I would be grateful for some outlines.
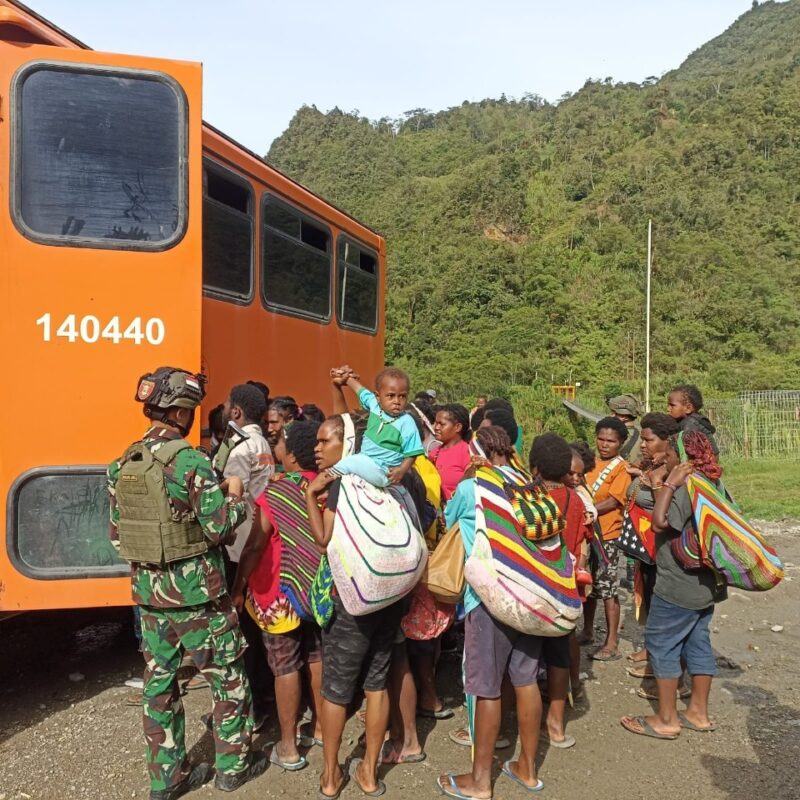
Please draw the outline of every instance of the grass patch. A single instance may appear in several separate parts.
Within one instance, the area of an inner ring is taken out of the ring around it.
[[[761,459],[723,459],[724,470],[723,481],[746,515],[757,519],[774,520],[788,517],[800,520],[800,461]]]

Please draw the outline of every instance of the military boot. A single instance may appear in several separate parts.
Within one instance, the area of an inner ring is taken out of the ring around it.
[[[184,795],[201,787],[210,779],[211,773],[211,765],[207,763],[200,763],[192,768],[191,772],[179,783],[173,787],[161,790],[151,790],[150,795],[150,800],[176,800]]]
[[[215,780],[215,787],[221,791],[232,792],[238,789],[250,780],[258,777],[266,771],[268,764],[266,752],[261,751],[250,753],[249,763],[247,768],[239,773],[231,774],[217,773]]]

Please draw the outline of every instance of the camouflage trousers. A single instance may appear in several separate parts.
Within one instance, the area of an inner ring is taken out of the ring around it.
[[[185,716],[177,679],[184,650],[209,683],[213,698],[213,731],[216,755],[215,766],[218,773],[235,774],[247,768],[252,732],[251,693],[244,667],[243,655],[246,645],[239,628],[237,613],[229,596],[205,605],[174,609],[141,606],[142,645],[145,662],[143,700],[143,717],[148,772],[152,790],[164,790],[178,784],[190,770],[185,747]]]

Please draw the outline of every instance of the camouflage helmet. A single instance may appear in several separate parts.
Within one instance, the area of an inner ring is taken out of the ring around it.
[[[630,394],[624,394],[618,396],[612,397],[607,400],[607,405],[610,411],[614,413],[627,416],[633,418],[637,418],[640,413],[639,404],[637,398]]]
[[[155,372],[146,374],[140,377],[137,385],[136,400],[151,408],[166,409],[177,406],[182,408],[193,409],[199,405],[205,396],[205,389],[206,377],[202,374],[195,374],[181,369],[166,366],[157,368]]]

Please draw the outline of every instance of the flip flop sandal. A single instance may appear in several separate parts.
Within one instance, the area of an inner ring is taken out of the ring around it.
[[[432,718],[438,720],[444,720],[452,718],[455,713],[451,707],[443,706],[438,710],[425,709],[418,707],[416,711],[417,716],[425,718]]]
[[[716,723],[711,722],[711,725],[704,727],[697,726],[688,719],[682,711],[677,714],[681,727],[695,732],[704,733],[708,733],[716,731],[717,728]]]
[[[636,653],[630,654],[625,658],[630,662],[636,664],[644,662],[648,660],[647,655],[641,658],[635,658]]]
[[[302,747],[310,748],[314,746],[323,746],[322,740],[308,733],[309,727],[308,722],[307,722],[300,725],[296,734],[296,744]]]
[[[392,745],[391,740],[384,743],[381,753],[381,764],[410,764],[421,763],[427,758],[426,753],[422,752],[415,754],[410,754],[406,755],[398,754],[396,749]]]
[[[510,761],[505,761],[501,769],[501,773],[515,782],[528,792],[533,793],[541,792],[544,788],[544,784],[541,779],[537,779],[537,783],[533,786],[530,786],[524,783],[510,768]]]
[[[479,800],[479,799],[463,793],[458,787],[455,781],[455,773],[447,773],[446,776],[450,785],[451,792],[449,791],[442,786],[440,780],[437,778],[437,786],[441,794],[459,800]],[[491,796],[488,800],[492,800]]]
[[[640,687],[636,693],[639,698],[650,700],[658,700],[658,692],[654,689],[650,690],[644,687]],[[677,693],[677,698],[683,700],[688,699],[691,695],[691,689],[679,689]]]
[[[341,793],[346,786],[348,784],[349,780],[348,776],[344,773],[342,782],[339,787],[336,793],[332,795],[327,794],[319,788],[317,794],[317,800],[338,800]]]
[[[449,732],[448,735],[451,741],[461,746],[472,747],[472,741],[467,728],[460,728]],[[501,750],[510,746],[511,742],[507,737],[500,735],[495,744],[495,750]]]
[[[656,677],[649,665],[642,667],[628,667],[627,670],[628,675],[637,679],[652,679]]]
[[[348,774],[350,778],[358,787],[363,794],[368,797],[381,797],[386,791],[386,787],[384,782],[378,778],[377,783],[377,788],[374,790],[369,792],[363,789],[356,776],[356,772],[359,765],[364,759],[359,758],[354,758],[350,763],[348,770]]]
[[[609,662],[619,660],[621,659],[621,655],[615,650],[610,650],[606,648],[601,648],[588,656],[593,660],[601,662]]]
[[[628,731],[634,734],[641,735],[653,738],[667,740],[674,740],[679,738],[679,734],[663,734],[656,732],[643,716],[629,718],[639,725],[642,730],[637,730],[625,723],[625,717],[620,720],[622,726]]]
[[[292,762],[287,762],[283,761],[278,753],[276,745],[273,745],[269,758],[270,762],[286,771],[298,771],[306,767],[308,762],[304,756],[300,756],[299,760]]]
[[[575,737],[569,734],[565,734],[564,740],[555,740],[551,738],[543,731],[540,735],[541,740],[549,743],[553,747],[559,749],[567,749],[575,746],[576,742]]]

